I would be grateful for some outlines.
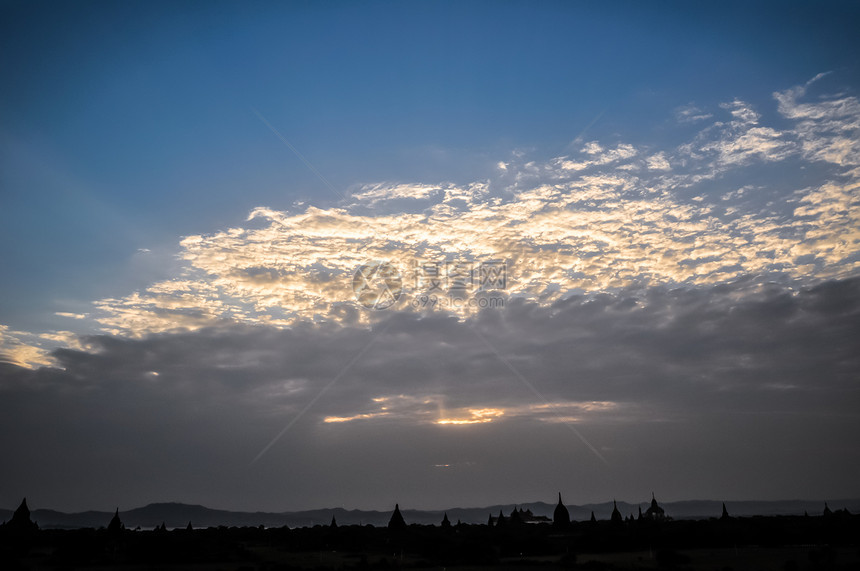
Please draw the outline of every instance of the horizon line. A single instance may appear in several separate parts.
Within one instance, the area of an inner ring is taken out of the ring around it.
[[[113,513],[117,509],[121,514],[152,506],[167,505],[178,505],[232,513],[247,513],[286,514],[319,511],[369,512],[388,513],[394,509],[394,505],[402,502],[394,502],[391,507],[383,509],[367,508],[324,507],[270,511],[258,509],[239,509],[212,507],[208,505],[171,500],[172,501],[153,501],[136,507],[121,509],[117,506],[109,509],[86,509],[71,511],[65,511],[48,507],[30,507],[31,511],[46,510],[71,515],[93,512]],[[764,503],[817,502],[825,503],[860,502],[860,495],[855,497],[833,498],[788,498],[775,500],[759,499],[736,500],[732,499],[708,499],[660,500],[657,502],[663,505],[696,502],[734,503]],[[536,504],[554,505],[558,502],[534,501],[496,503],[482,506],[451,506],[444,508],[419,508],[401,507],[401,511],[420,512],[437,512],[441,513],[452,510],[480,510],[511,506],[515,507]],[[583,503],[562,503],[567,507],[583,507],[617,503],[632,505],[650,504],[650,500],[636,501],[619,500],[615,498],[603,501]],[[16,508],[0,507],[0,510],[14,512]]]

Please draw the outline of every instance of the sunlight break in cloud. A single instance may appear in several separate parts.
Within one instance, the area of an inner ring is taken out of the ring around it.
[[[332,424],[379,420],[405,420],[409,422],[447,426],[484,424],[506,419],[526,418],[548,423],[569,423],[597,417],[619,420],[638,418],[634,415],[636,407],[630,404],[608,401],[584,401],[580,402],[560,400],[556,402],[520,404],[493,402],[484,397],[484,405],[474,404],[466,406],[449,407],[445,405],[447,397],[441,394],[418,394],[387,396],[372,398],[363,411],[348,415],[325,416],[322,422]],[[480,402],[481,398],[475,395],[476,403]]]
[[[465,417],[453,418],[449,417],[438,419],[435,424],[444,425],[462,425],[488,423],[505,414],[503,410],[488,408],[483,409],[472,409],[468,410],[469,415]]]

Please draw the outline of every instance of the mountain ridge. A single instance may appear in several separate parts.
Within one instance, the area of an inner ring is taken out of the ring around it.
[[[262,525],[266,527],[311,527],[315,525],[328,525],[334,516],[340,525],[364,525],[385,526],[392,511],[347,509],[342,507],[280,512],[221,510],[200,505],[177,502],[155,502],[118,513],[127,528],[151,529],[164,523],[168,528],[183,528],[190,522],[195,527],[256,527]],[[466,508],[456,507],[436,510],[400,509],[408,524],[439,525],[445,513],[452,522],[484,524],[490,515],[509,514],[515,507],[532,511],[534,515],[551,517],[556,503],[536,502],[525,502]],[[796,500],[759,500],[725,501],[726,509],[733,516],[821,515],[826,500]],[[91,510],[69,513],[44,508],[32,510],[30,518],[44,528],[97,528],[107,526],[114,512]],[[659,502],[668,515],[676,519],[704,519],[720,516],[723,502],[719,500],[682,500],[671,502]],[[613,501],[578,505],[566,504],[573,521],[587,521],[593,511],[597,519],[609,519],[613,506]],[[860,512],[860,499],[837,499],[826,501],[831,510],[845,509],[854,513]],[[640,507],[645,510],[651,502],[632,503],[620,501],[616,503],[622,516],[637,515]],[[0,509],[0,522],[9,520],[14,512],[10,509]]]

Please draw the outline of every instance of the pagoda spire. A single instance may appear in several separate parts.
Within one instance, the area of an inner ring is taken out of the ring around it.
[[[399,504],[396,503],[394,512],[393,512],[388,524],[388,529],[393,530],[401,530],[407,527],[406,523],[399,509]]]
[[[30,511],[27,505],[26,498],[25,496],[17,509],[14,513],[11,522],[22,522],[30,523]]]
[[[114,515],[109,524],[107,530],[111,533],[118,533],[124,529],[124,525],[123,525],[119,516],[118,508],[117,508]]]
[[[31,513],[27,505],[26,498],[24,498],[19,506],[14,513],[10,521],[5,525],[12,529],[25,532],[33,531],[38,529],[38,525],[31,520]]]
[[[563,503],[560,491],[558,497],[558,503],[553,514],[553,524],[555,527],[562,528],[567,527],[570,523],[570,517],[569,512]]]
[[[615,499],[613,501],[613,509],[610,520],[612,524],[623,524],[623,517],[617,507],[617,503]]]

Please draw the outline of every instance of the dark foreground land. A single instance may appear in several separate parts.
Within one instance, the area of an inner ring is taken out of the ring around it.
[[[318,526],[310,528],[223,528],[133,531],[122,529],[41,530],[0,528],[0,569],[128,569],[225,570],[434,569],[535,569],[607,569],[776,570],[860,569],[860,516],[843,513],[830,516],[790,516],[712,519],[699,521],[672,521],[580,522],[561,527],[550,524],[418,526],[391,529],[368,526]]]

